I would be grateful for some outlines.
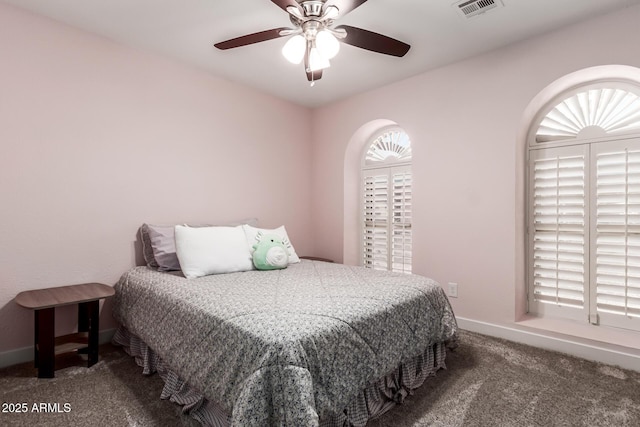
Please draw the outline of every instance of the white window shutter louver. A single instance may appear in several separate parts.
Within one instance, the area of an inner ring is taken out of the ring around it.
[[[593,157],[595,173],[595,211],[593,215],[595,219],[592,244],[595,248],[593,282],[592,288],[595,296],[595,308],[607,324],[607,314],[640,318],[640,141],[636,140],[635,147],[630,149],[628,142],[602,144],[593,148]]]
[[[560,152],[550,153],[544,151],[533,153],[531,161],[532,190],[531,199],[532,212],[530,250],[531,281],[534,300],[566,307],[584,308],[585,299],[585,286],[587,274],[587,248],[586,197],[587,185],[585,172],[587,163],[583,147],[576,149],[564,149]]]
[[[542,143],[554,141],[559,141],[577,138],[582,131],[591,127],[599,128],[604,133],[611,134],[631,131],[640,129],[640,95],[623,89],[601,88],[595,88],[577,93],[556,105],[542,120],[536,135],[536,143]]]
[[[412,257],[412,232],[411,228],[412,212],[412,178],[410,170],[406,169],[392,172],[393,181],[392,208],[393,219],[391,225],[392,239],[391,244],[392,266],[393,271],[408,273],[412,271],[411,261]]]
[[[412,180],[410,167],[406,166],[395,167],[369,170],[364,172],[363,189],[364,196],[363,258],[363,265],[376,269],[389,270],[407,273],[411,273],[412,243],[411,227],[412,213]]]
[[[364,249],[363,254],[364,258],[363,263],[365,266],[377,269],[388,269],[388,250],[387,246],[389,217],[389,178],[387,174],[378,174],[374,173],[365,175],[364,180],[364,220],[363,241]]]

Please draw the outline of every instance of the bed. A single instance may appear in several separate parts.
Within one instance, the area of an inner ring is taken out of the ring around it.
[[[162,397],[184,405],[184,410],[206,425],[259,426],[358,426],[388,410],[445,365],[446,345],[455,346],[457,325],[447,297],[437,283],[425,277],[388,272],[318,261],[303,260],[282,270],[264,271],[255,270],[186,279],[178,273],[159,272],[147,267],[136,267],[125,273],[115,287],[114,317],[122,324],[113,340],[136,358],[146,374],[158,372],[166,382]]]

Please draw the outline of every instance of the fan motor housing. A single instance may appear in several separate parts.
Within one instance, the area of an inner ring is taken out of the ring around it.
[[[307,0],[309,1],[304,1],[300,4],[304,11],[305,16],[312,17],[317,17],[321,16],[324,3],[323,1],[313,0]]]

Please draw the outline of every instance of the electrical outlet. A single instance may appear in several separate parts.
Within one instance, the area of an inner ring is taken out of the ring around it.
[[[456,283],[449,282],[448,285],[448,296],[453,298],[457,298],[458,296],[458,284]]]

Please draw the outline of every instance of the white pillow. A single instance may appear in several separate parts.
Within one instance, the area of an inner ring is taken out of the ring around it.
[[[272,234],[276,235],[282,239],[284,245],[287,249],[289,254],[289,264],[301,262],[295,250],[288,237],[285,226],[281,226],[275,229],[265,229],[257,228],[247,224],[242,226],[246,235],[246,240],[249,245],[251,253],[253,252],[253,245],[259,242],[257,236],[267,234]]]
[[[247,271],[253,268],[252,258],[242,226],[230,227],[219,226],[195,228],[177,225],[175,231],[176,251],[183,274],[188,278],[194,278],[208,275],[241,271]]]

